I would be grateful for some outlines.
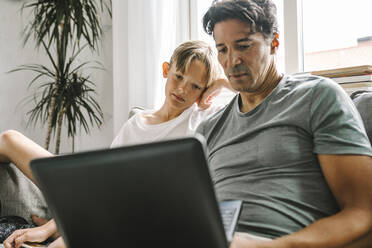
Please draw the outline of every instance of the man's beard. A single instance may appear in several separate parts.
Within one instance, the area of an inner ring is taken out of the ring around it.
[[[239,74],[246,74],[250,76],[251,75],[251,71],[245,66],[241,64],[236,66],[235,66],[231,68],[227,69],[226,74],[229,78],[230,75],[236,74],[234,75]]]
[[[231,85],[234,89],[235,90],[241,92],[254,92],[254,89],[252,89],[253,80],[251,72],[246,66],[242,65],[238,65],[236,66],[228,69],[226,73],[226,75],[229,80]],[[239,75],[242,74],[246,74],[244,75],[247,79],[243,81],[242,80],[240,84],[239,81],[240,80],[233,80],[233,83],[230,79],[232,75]],[[250,81],[251,83],[247,85],[245,84],[248,80],[248,82]]]

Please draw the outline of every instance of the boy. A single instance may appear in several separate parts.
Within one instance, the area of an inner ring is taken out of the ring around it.
[[[227,81],[221,77],[222,71],[218,63],[216,55],[211,47],[206,43],[202,41],[188,41],[176,48],[169,63],[167,62],[163,63],[163,76],[167,79],[165,90],[165,100],[162,106],[159,110],[155,110],[143,111],[135,115],[126,122],[112,143],[111,147],[148,142],[190,135],[194,133],[199,123],[223,107],[219,106],[212,106],[204,110],[199,108],[197,104],[201,99],[205,90],[215,82],[220,86],[227,85]],[[12,161],[27,176],[35,182],[29,167],[29,161],[35,158],[40,157],[53,156],[48,152],[18,132],[12,131],[7,131],[0,136],[0,161],[7,162]],[[42,226],[30,229],[17,230],[4,241],[5,248],[11,248],[18,247],[25,242],[40,242],[57,233],[56,225],[53,219]],[[65,247],[61,236],[49,246],[54,248]]]

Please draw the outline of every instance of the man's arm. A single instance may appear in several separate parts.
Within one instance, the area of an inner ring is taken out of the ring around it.
[[[372,228],[372,158],[368,156],[348,155],[318,155],[321,167],[326,180],[329,186],[340,206],[340,212],[334,215],[317,221],[305,228],[295,233],[267,242],[261,242],[239,239],[230,247],[238,248],[242,247],[251,248],[282,248],[333,248],[344,247],[348,244],[362,242],[364,236],[364,243],[369,242],[368,235]],[[359,247],[354,245],[349,248]]]
[[[18,132],[13,130],[9,130],[0,134],[0,162],[11,162],[17,166],[25,175],[35,183],[29,164],[31,160],[37,158],[53,156],[50,152],[46,150],[25,136]]]
[[[344,247],[345,248],[371,248],[372,244],[372,229],[370,232],[359,239]]]

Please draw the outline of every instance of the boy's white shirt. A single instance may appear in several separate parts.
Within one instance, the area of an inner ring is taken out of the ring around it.
[[[146,110],[138,112],[125,123],[111,144],[111,148],[120,146],[151,142],[169,139],[189,136],[193,136],[198,125],[204,120],[224,107],[224,105],[220,106],[215,106],[213,105],[204,110],[199,109],[196,103],[187,109],[179,116],[169,121],[163,123],[152,125],[147,124],[143,116],[144,115],[155,113],[155,110]]]

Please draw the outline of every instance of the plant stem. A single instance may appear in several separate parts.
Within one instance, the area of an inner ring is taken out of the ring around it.
[[[65,111],[64,104],[64,100],[61,105],[61,108],[58,114],[57,129],[57,136],[56,141],[55,154],[57,155],[59,154],[60,146],[61,137],[62,123],[63,118]]]
[[[56,82],[53,86],[52,92],[53,96],[52,95],[51,102],[49,108],[48,125],[47,135],[45,145],[45,149],[48,150],[49,150],[50,140],[52,129],[53,111],[55,103],[55,98],[56,100],[55,93],[57,88],[57,84]]]

